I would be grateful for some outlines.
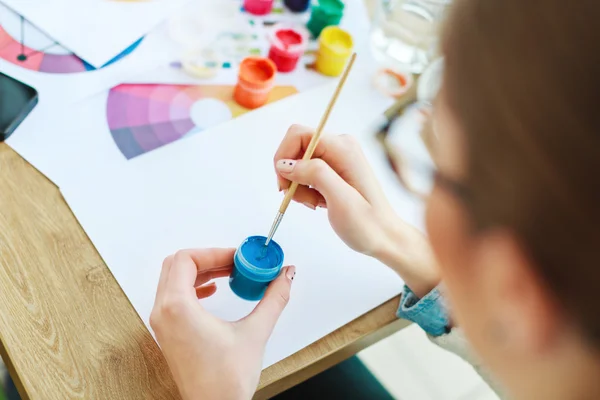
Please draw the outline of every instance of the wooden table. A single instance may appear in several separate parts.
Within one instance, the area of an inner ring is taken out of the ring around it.
[[[0,143],[0,352],[24,399],[174,399],[179,397],[165,360],[152,337],[69,209],[55,186],[5,144]],[[256,398],[268,398],[324,370],[405,326],[407,322],[396,319],[395,314],[398,303],[397,297],[295,354],[263,371]]]

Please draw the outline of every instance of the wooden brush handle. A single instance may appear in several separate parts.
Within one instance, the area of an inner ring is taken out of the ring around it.
[[[310,160],[315,150],[325,125],[341,91],[352,67],[356,57],[356,53],[353,53],[344,72],[328,105],[323,116],[322,117],[316,131],[311,140],[301,160]],[[287,192],[279,209],[280,214],[284,214],[292,199],[299,185],[297,182],[292,182]]]

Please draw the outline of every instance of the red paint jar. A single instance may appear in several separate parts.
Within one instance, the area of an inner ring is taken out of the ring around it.
[[[274,0],[244,0],[243,6],[244,10],[252,14],[257,15],[265,15],[270,13],[272,9]]]
[[[271,44],[268,56],[275,64],[279,72],[288,72],[292,71],[296,68],[298,61],[305,51],[308,43],[309,34],[307,30],[300,26],[295,26],[284,24],[278,24],[273,27],[269,34],[269,40]]]

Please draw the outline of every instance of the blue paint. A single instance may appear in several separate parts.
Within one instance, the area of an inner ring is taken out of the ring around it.
[[[229,280],[229,284],[234,293],[245,300],[254,301],[260,300],[263,296],[268,284],[278,276],[283,264],[284,254],[282,249],[277,243],[272,240],[265,249],[266,236],[250,236],[240,246],[235,253],[234,258],[234,268]]]

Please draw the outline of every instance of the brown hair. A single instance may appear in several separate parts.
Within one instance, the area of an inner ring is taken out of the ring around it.
[[[445,59],[444,96],[466,135],[468,162],[468,176],[465,184],[471,195],[467,204],[477,230],[503,226],[514,232],[548,286],[557,296],[562,305],[588,335],[600,345],[600,163],[600,8],[598,0],[580,0],[569,2],[562,0],[456,0],[444,32],[443,51]]]

